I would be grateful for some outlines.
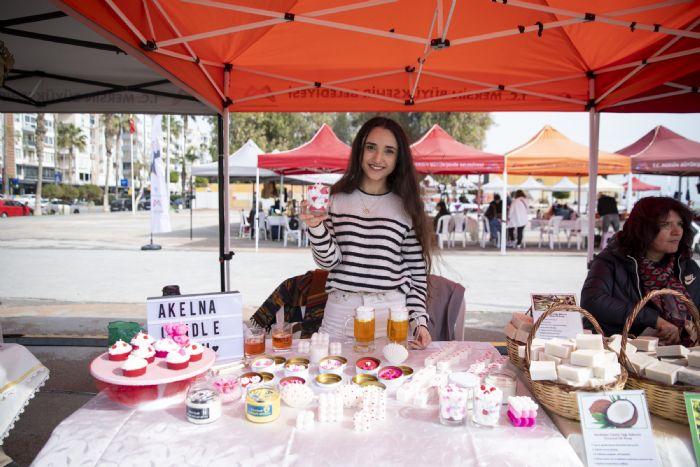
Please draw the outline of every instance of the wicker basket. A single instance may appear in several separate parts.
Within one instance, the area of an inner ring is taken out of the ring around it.
[[[620,390],[624,388],[627,380],[627,372],[623,366],[614,383],[602,386],[590,387],[574,387],[556,382],[548,381],[532,381],[529,371],[530,357],[530,351],[532,340],[544,319],[553,313],[562,311],[579,313],[589,320],[597,333],[603,335],[603,331],[593,316],[584,309],[571,305],[560,305],[550,308],[541,315],[534,325],[526,346],[525,360],[526,368],[524,372],[533,394],[544,407],[560,416],[574,420],[580,420],[577,398],[576,393],[581,392],[596,392]],[[604,338],[604,347],[609,350],[607,343]]]
[[[700,330],[700,315],[696,306],[682,293],[669,289],[660,289],[649,293],[637,304],[627,319],[624,326],[621,343],[621,360],[629,370],[629,376],[626,387],[628,389],[641,389],[645,390],[648,406],[651,412],[663,418],[688,425],[688,420],[683,392],[698,392],[699,387],[678,384],[670,385],[654,381],[637,374],[628,361],[625,351],[628,338],[629,329],[639,313],[650,300],[661,295],[672,295],[678,298],[687,305],[691,313],[696,330]]]
[[[510,361],[514,365],[521,370],[525,370],[527,367],[523,358],[520,358],[518,352],[518,347],[525,344],[519,342],[506,336],[507,350]]]

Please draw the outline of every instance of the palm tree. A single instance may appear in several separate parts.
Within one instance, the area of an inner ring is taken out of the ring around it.
[[[166,167],[166,182],[169,187],[170,179],[170,159],[171,155],[170,148],[170,142],[172,138],[178,139],[182,133],[183,127],[182,122],[173,115],[165,115],[162,121],[162,130],[167,133],[166,146],[166,157],[165,161]],[[169,121],[170,125],[167,125]]]
[[[87,137],[83,133],[81,128],[71,123],[65,123],[59,122],[56,127],[57,131],[56,146],[58,150],[67,150],[68,154],[68,166],[67,183],[73,183],[77,161],[74,150],[76,149],[80,152],[85,151],[87,144]]]
[[[3,194],[9,197],[10,191],[10,180],[12,171],[9,166],[14,167],[15,162],[14,157],[14,146],[15,136],[14,123],[14,115],[10,113],[6,113],[3,118],[4,126],[4,135],[3,148],[4,146],[2,175],[3,185]]]
[[[120,169],[123,167],[122,162],[123,150],[122,152],[123,135],[130,131],[130,115],[125,114],[114,115],[117,120],[117,126],[118,130],[117,139],[116,155],[114,163],[115,173],[115,187],[119,187]]]
[[[38,216],[42,215],[41,203],[43,179],[43,165],[44,141],[46,133],[45,114],[43,113],[37,113],[35,136],[36,152],[38,163],[37,185],[36,188],[34,214]]]
[[[101,118],[101,123],[104,129],[106,158],[105,167],[105,184],[103,198],[103,212],[109,212],[109,170],[111,163],[111,159],[115,141],[115,139],[119,132],[119,117],[114,114],[108,113],[110,114],[103,114]]]

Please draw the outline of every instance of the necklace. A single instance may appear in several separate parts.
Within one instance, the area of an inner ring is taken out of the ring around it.
[[[363,208],[362,209],[362,213],[365,215],[369,215],[379,201],[379,198],[375,199],[374,203],[373,203],[368,206],[365,202],[365,201],[364,197],[370,195],[366,195],[363,191],[359,191],[360,196],[360,200],[362,204]]]

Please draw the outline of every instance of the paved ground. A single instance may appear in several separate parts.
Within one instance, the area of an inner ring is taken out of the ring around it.
[[[179,284],[182,294],[219,291],[218,234],[216,211],[196,211],[193,216],[191,240],[189,211],[171,215],[173,233],[155,235],[154,242],[163,246],[161,251],[141,251],[140,247],[149,242],[149,213],[104,213],[5,219],[0,222],[0,320],[4,334],[104,336],[108,321],[122,318],[144,322],[146,297],[160,295],[163,285]],[[496,251],[472,247],[443,250],[436,259],[436,272],[463,284],[467,290],[467,339],[499,341],[503,338],[501,330],[512,312],[527,310],[530,292],[579,292],[586,273],[586,253],[565,249],[553,251],[532,247],[502,256]],[[58,423],[89,399],[95,390],[86,365],[103,349],[91,347],[48,347],[30,346],[30,350],[52,370],[49,383],[32,402],[3,447],[21,465],[28,465]],[[282,279],[302,273],[314,267],[309,250],[292,246],[283,249],[281,242],[263,241],[256,253],[252,240],[236,238],[238,225],[231,228],[235,255],[231,263],[231,286],[243,294],[246,313],[251,314]],[[538,243],[532,232],[527,238],[531,246]]]

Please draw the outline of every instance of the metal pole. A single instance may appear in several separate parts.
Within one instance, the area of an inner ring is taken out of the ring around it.
[[[507,218],[507,169],[504,163],[503,181],[502,198],[502,214],[501,231],[501,255],[506,255],[506,247],[507,239],[506,241]]]
[[[600,122],[599,115],[592,107],[589,112],[589,181],[588,204],[588,230],[587,261],[588,265],[592,261],[594,252],[595,226],[595,212],[597,188],[598,149],[599,125]]]
[[[226,287],[225,291],[231,291],[230,276],[230,264],[231,254],[229,204],[230,199],[229,192],[229,184],[230,180],[229,167],[229,119],[230,115],[228,109],[224,109],[223,119],[224,125],[223,134],[224,138],[223,151],[224,149],[223,160],[223,174],[224,183],[223,187],[224,195],[224,211],[223,215],[224,223],[224,247],[226,254],[225,268],[226,282]]]
[[[226,292],[226,283],[225,254],[224,231],[223,233],[225,219],[224,218],[224,194],[223,190],[224,180],[224,167],[223,154],[224,138],[223,117],[219,114],[217,117],[217,141],[218,157],[217,161],[218,165],[218,182],[219,188],[218,192],[219,236],[219,251],[220,273],[220,288],[222,292]]]
[[[190,239],[192,242],[193,236],[193,216],[194,192],[193,177],[191,173],[190,176],[190,194],[189,198],[190,208]]]
[[[633,181],[632,178],[632,172],[630,171],[628,175],[628,179],[627,200],[627,214],[628,212],[628,215],[632,208],[632,197],[633,193],[632,186]]]
[[[130,115],[130,158],[131,162],[130,179],[131,194],[132,210],[132,215],[136,214],[135,196],[134,177],[134,154],[133,133],[131,129],[132,122],[135,129],[135,122],[131,119],[134,117]]]
[[[260,195],[259,178],[260,180],[259,168],[256,168],[256,195],[254,198],[254,207],[253,205],[254,213],[255,243],[255,251],[258,252],[259,242],[259,227],[258,229],[259,221],[259,211],[258,206],[260,202]]]

